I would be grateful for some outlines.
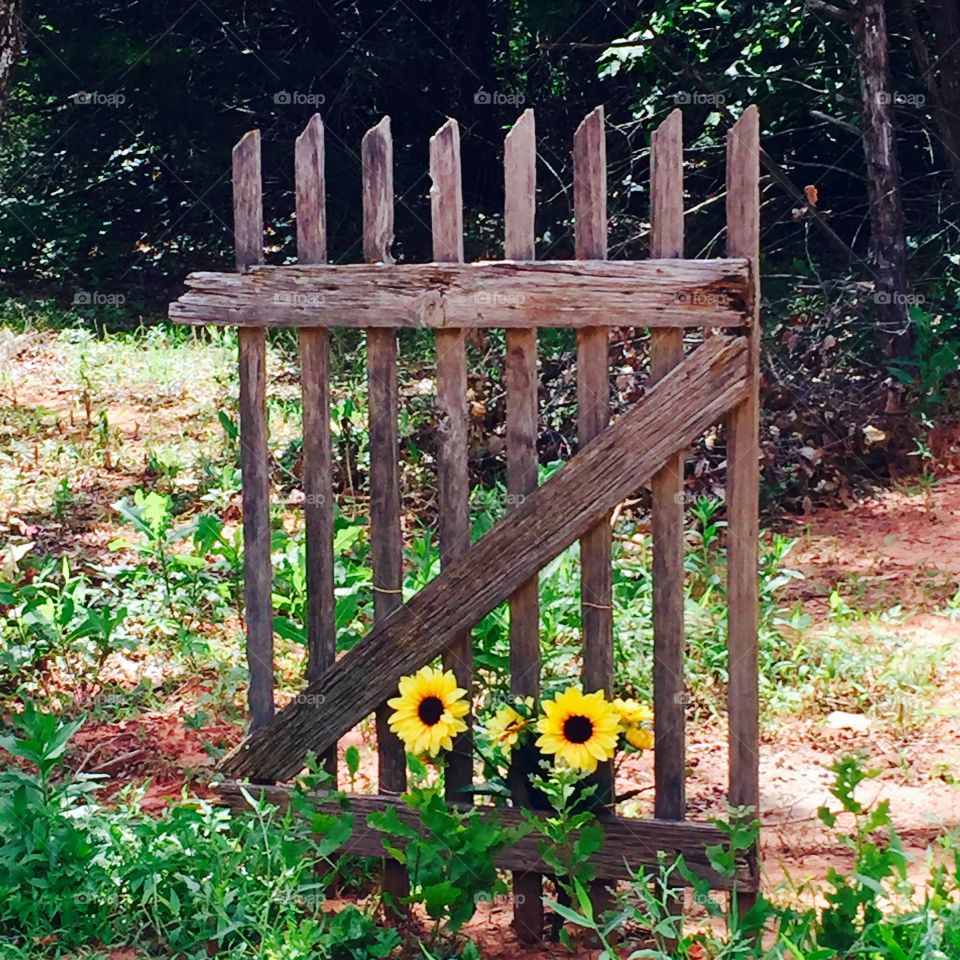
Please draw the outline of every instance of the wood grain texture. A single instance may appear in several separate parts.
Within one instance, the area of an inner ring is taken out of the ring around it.
[[[654,758],[655,814],[660,819],[684,819],[685,813],[684,556],[683,453],[677,453],[653,478],[653,591],[655,752]],[[683,156],[681,111],[674,110],[653,134],[651,154],[651,256],[658,258],[683,256]],[[679,330],[662,330],[651,333],[651,382],[655,382],[683,358],[683,333]]]
[[[232,159],[235,262],[238,273],[244,273],[253,266],[263,263],[263,233],[260,132],[255,129],[247,132],[233,148]]]
[[[663,469],[652,477],[653,598],[654,660],[653,670],[655,750],[654,754],[655,816],[662,819],[684,820],[686,762],[684,657],[685,653],[684,612],[684,454],[680,452],[670,457]],[[653,134],[651,146],[651,256],[658,258],[683,257],[683,155],[681,110],[674,110]],[[683,358],[683,330],[651,330],[651,383],[655,382]],[[679,892],[666,903],[682,925],[683,895]],[[670,941],[668,949],[676,949],[676,941]]]
[[[187,277],[188,292],[170,305],[169,316],[177,322],[193,324],[288,326],[422,328],[495,328],[635,326],[645,327],[740,327],[746,324],[752,308],[753,283],[745,260],[558,261],[457,264],[351,265],[259,267],[244,274],[197,272]],[[372,255],[390,257],[378,241],[368,243]]]
[[[367,333],[368,391],[371,462],[370,487],[371,558],[373,573],[375,620],[383,620],[402,604],[402,534],[400,520],[401,505],[398,464],[397,403],[397,378],[396,374],[397,344],[396,335],[391,331],[373,329]],[[396,738],[390,733],[389,740],[396,743]]]
[[[504,375],[506,391],[506,466],[509,509],[516,509],[538,485],[538,386],[536,329],[506,330]],[[535,116],[528,108],[505,137],[504,148],[505,214],[505,256],[513,260],[535,260],[536,164]],[[510,669],[511,691],[515,696],[539,698],[540,665],[538,576],[523,584],[510,598]],[[525,870],[513,873],[514,925],[521,942],[535,942],[541,938],[543,927],[542,876]],[[513,797],[514,805],[524,804],[528,798],[515,790]]]
[[[463,239],[461,166],[459,127],[456,120],[448,119],[431,138],[429,146],[431,186],[430,192],[431,206],[432,247],[434,260],[439,263],[462,263],[464,258]]]
[[[379,624],[301,697],[283,710],[267,730],[253,734],[221,762],[228,776],[248,775],[254,769],[281,779],[296,775],[309,751],[322,752],[389,695],[400,676],[417,670],[445,649],[458,632],[470,627],[505,600],[562,550],[605,517],[609,511],[665,463],[668,456],[692,440],[744,398],[748,346],[744,338],[729,339],[719,334],[668,373],[634,408],[585,447],[573,459],[410,600]]]
[[[680,823],[650,819],[636,819],[608,816],[602,819],[605,835],[604,844],[591,861],[599,876],[608,879],[629,879],[638,866],[656,866],[661,851],[670,863],[681,854],[693,874],[708,880],[714,889],[729,889],[731,880],[713,871],[704,852],[705,847],[725,843],[725,835],[713,825],[690,822]],[[394,809],[402,823],[419,830],[421,826],[416,812],[397,799],[355,794],[347,794],[347,808],[354,816],[353,834],[339,853],[374,857],[383,855],[382,833],[366,826],[369,813]],[[283,810],[288,810],[290,791],[287,787],[258,787],[232,782],[225,782],[214,786],[214,803],[240,811],[250,809],[246,793],[258,800],[263,800]],[[525,870],[550,872],[539,856],[536,836],[527,836],[498,856],[497,863],[502,869]],[[511,827],[521,822],[521,812],[510,808],[486,808],[489,816],[503,827]],[[324,795],[316,795],[316,810],[342,815],[344,810],[338,803],[325,800]],[[738,860],[734,879],[741,885],[751,884],[749,868],[742,858]],[[404,842],[391,837],[390,841],[403,848]]]
[[[322,328],[300,330],[299,335],[303,416],[303,482],[306,550],[307,620],[307,681],[315,680],[332,665],[336,655],[336,631],[334,586],[332,457],[329,416],[330,350],[329,330]],[[304,263],[325,263],[327,258],[326,237],[324,160],[324,130],[320,115],[314,115],[295,142],[295,192],[298,260]],[[323,758],[324,767],[335,777],[337,764],[335,745]]]
[[[606,167],[605,120],[603,106],[598,106],[586,116],[579,126],[574,137],[574,210],[576,259],[592,259],[605,260],[607,256],[607,178]]]
[[[374,596],[374,625],[381,624],[402,605],[402,575],[403,551],[399,473],[397,397],[397,341],[394,329],[367,328],[368,404],[370,464],[370,533]],[[368,262],[393,263],[390,249],[394,230],[393,151],[389,117],[384,117],[362,140],[364,256]],[[375,708],[378,757],[378,781],[380,794],[397,795],[406,790],[406,759],[403,744],[388,727],[391,710],[384,701],[396,691],[389,688],[367,708]],[[383,870],[384,891],[396,913],[402,912],[398,901],[408,893],[408,879],[403,866],[387,858]]]
[[[466,341],[464,329],[437,330],[436,339],[438,430],[438,514],[441,569],[457,561],[466,552],[470,542]],[[461,262],[463,258],[462,190],[459,130],[457,121],[450,119],[430,139],[431,212],[434,261],[439,262]],[[445,793],[449,800],[464,799],[471,795],[473,769],[472,716],[464,717],[469,729],[455,739],[452,751],[448,754],[445,775]],[[444,668],[453,671],[459,687],[467,691],[472,702],[473,678],[472,636],[468,629],[453,638],[443,657]]]
[[[295,174],[297,253],[299,262],[305,264],[325,264],[327,260],[325,185],[324,128],[320,115],[315,113],[295,142]]]
[[[511,508],[517,508],[538,485],[538,386],[536,330],[507,330],[505,359],[507,488]],[[535,123],[533,111],[527,109],[505,138],[505,253],[512,260],[535,260],[536,158]],[[511,689],[518,696],[539,696],[540,651],[539,642],[539,607],[536,578],[522,586],[510,602]]]
[[[581,538],[581,633],[583,645],[583,686],[585,691],[600,690],[611,697],[613,683],[612,593],[612,532],[608,516],[604,517]],[[607,258],[607,191],[604,110],[598,106],[580,124],[574,136],[574,199],[576,255],[578,259],[600,260]],[[577,377],[578,435],[581,448],[608,427],[610,417],[608,331],[603,325],[577,329]],[[607,803],[613,787],[612,762],[597,768],[598,794]],[[589,306],[583,313],[592,317],[592,301],[584,299]]]
[[[376,126],[367,131],[362,140],[361,151],[363,174],[362,198],[363,202],[363,244],[364,260],[368,263],[393,264],[393,259],[390,250],[393,241],[394,225],[393,152],[390,118],[385,116]]]
[[[728,693],[730,782],[729,795],[730,804],[752,806],[759,815],[758,591],[759,437],[759,121],[756,107],[749,107],[729,132],[727,143],[727,245],[729,254],[750,259],[756,284],[753,299],[754,311],[750,333],[750,386],[744,401],[730,413],[727,423],[727,535],[729,628],[728,633],[729,679]],[[753,869],[757,870],[757,850],[749,858]],[[751,897],[739,903],[741,909],[749,908]]]
[[[505,233],[504,252],[507,259],[520,261],[535,260],[536,167],[536,132],[534,111],[527,108],[506,135],[504,142],[504,162],[505,204],[504,227]]]
[[[266,402],[266,331],[259,327],[242,327],[239,332],[239,404],[244,552],[244,592],[246,639],[249,680],[248,696],[251,731],[263,728],[274,714],[273,632],[270,512],[270,478]],[[263,261],[263,236],[260,137],[258,129],[244,135],[234,148],[232,157],[234,224],[237,270],[241,272]]]

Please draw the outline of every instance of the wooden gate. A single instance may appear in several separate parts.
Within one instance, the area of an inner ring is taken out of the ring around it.
[[[540,671],[537,572],[573,541],[581,541],[583,688],[613,693],[610,512],[649,478],[653,489],[655,820],[605,817],[605,845],[595,858],[598,878],[617,879],[639,866],[682,853],[691,869],[722,889],[732,883],[712,870],[703,849],[724,839],[713,825],[685,821],[685,717],[683,593],[683,449],[719,419],[727,423],[729,801],[736,805],[758,806],[757,597],[758,483],[758,117],[749,108],[727,136],[727,260],[688,260],[684,257],[681,114],[675,110],[653,134],[651,172],[652,260],[607,262],[606,173],[603,110],[598,107],[581,122],[574,139],[575,261],[534,261],[535,151],[534,112],[524,112],[505,140],[505,262],[463,264],[459,126],[450,119],[430,141],[433,264],[393,265],[392,144],[388,117],[366,133],[362,143],[364,265],[326,265],[323,124],[315,115],[297,140],[295,158],[298,265],[264,267],[259,132],[245,134],[233,153],[236,273],[195,273],[169,315],[177,323],[238,325],[246,618],[251,734],[220,766],[225,775],[266,784],[295,777],[313,750],[334,770],[337,739],[376,711],[380,793],[352,798],[358,816],[394,804],[406,786],[403,744],[388,731],[384,704],[399,680],[440,656],[468,691],[474,687],[470,629],[496,606],[509,601],[511,686],[515,695],[538,696]],[[270,536],[270,474],[266,411],[266,330],[276,326],[297,327],[300,337],[308,598],[308,685],[275,717]],[[369,377],[370,515],[376,624],[346,656],[335,658],[332,464],[329,424],[329,327],[365,327]],[[440,444],[438,477],[441,574],[403,604],[396,386],[397,329],[424,326],[435,331]],[[512,506],[506,517],[479,541],[470,544],[465,332],[477,327],[506,329],[507,477]],[[574,327],[577,338],[578,453],[543,486],[537,487],[537,327]],[[610,425],[608,338],[612,327],[651,328],[651,374],[643,399]],[[542,861],[529,837],[501,855],[500,864],[513,872],[520,935],[539,935]],[[469,794],[473,771],[470,729],[457,740],[445,774],[450,802]],[[735,882],[744,902],[758,886],[755,850],[739,860]],[[346,851],[383,856],[378,835],[359,829]],[[384,887],[402,893],[405,876],[387,864]],[[244,804],[237,783],[220,787],[228,803]],[[502,810],[503,823],[517,822],[519,811]],[[263,787],[281,803],[283,787]]]

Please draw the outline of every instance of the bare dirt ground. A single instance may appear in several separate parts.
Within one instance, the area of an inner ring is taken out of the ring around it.
[[[914,860],[914,873],[920,873],[927,842],[960,825],[960,686],[956,668],[960,654],[960,623],[944,615],[960,581],[960,478],[947,473],[928,490],[888,491],[874,500],[846,509],[822,510],[807,520],[792,562],[807,576],[793,592],[816,623],[826,615],[831,584],[848,583],[864,609],[875,610],[901,606],[905,614],[882,627],[900,646],[892,667],[933,651],[941,661],[940,679],[926,696],[907,694],[892,722],[872,722],[866,730],[832,728],[823,717],[805,716],[765,736],[761,761],[764,872],[771,887],[788,874],[798,880],[822,877],[828,867],[844,862],[814,817],[830,781],[826,768],[839,755],[862,749],[882,773],[863,789],[864,799],[889,800],[896,826]]]

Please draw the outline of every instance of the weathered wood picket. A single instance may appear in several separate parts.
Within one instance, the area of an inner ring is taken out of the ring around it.
[[[605,816],[606,843],[595,859],[598,878],[628,877],[628,870],[682,852],[691,870],[727,890],[733,881],[714,872],[703,849],[724,839],[714,826],[685,821],[685,714],[683,594],[683,448],[721,418],[728,424],[729,798],[733,804],[758,806],[757,589],[759,280],[758,117],[749,108],[727,137],[727,260],[683,259],[682,133],[680,112],[675,110],[653,134],[651,158],[651,261],[607,262],[606,175],[603,110],[586,116],[574,138],[575,261],[535,262],[536,141],[533,111],[523,113],[505,140],[505,256],[502,263],[463,264],[459,128],[450,119],[429,143],[434,264],[395,265],[390,254],[393,232],[392,139],[387,117],[362,139],[364,265],[327,266],[323,124],[313,116],[295,146],[298,265],[264,267],[259,134],[252,130],[233,149],[237,274],[197,273],[187,279],[188,292],[169,307],[175,322],[238,325],[250,736],[220,766],[226,776],[252,779],[272,799],[285,804],[286,790],[270,783],[295,777],[312,750],[335,772],[337,739],[371,712],[377,716],[379,795],[352,797],[359,824],[367,811],[393,805],[408,822],[412,814],[396,800],[406,785],[403,745],[389,732],[384,704],[400,678],[440,656],[468,691],[475,686],[470,631],[492,608],[509,602],[511,688],[516,695],[537,697],[540,679],[538,571],[573,541],[581,541],[583,686],[613,693],[610,513],[647,478],[653,490],[655,820]],[[308,686],[275,717],[270,544],[270,473],[266,411],[266,330],[273,325],[300,329],[308,599]],[[339,660],[335,655],[332,461],[329,421],[330,340],[331,326],[363,327],[367,331],[370,437],[370,515],[375,621],[368,636]],[[396,369],[398,328],[429,327],[435,329],[440,446],[438,476],[441,573],[418,594],[403,603]],[[505,384],[508,515],[482,539],[470,544],[466,332],[471,327],[506,328]],[[537,338],[539,326],[575,327],[580,451],[542,487],[537,486]],[[619,325],[651,328],[651,373],[644,398],[610,426],[608,342],[611,328]],[[533,940],[542,932],[541,875],[546,869],[529,837],[505,852],[498,862],[512,872],[520,937]],[[458,739],[447,766],[448,801],[468,802],[474,772],[470,729]],[[736,881],[743,903],[759,885],[756,850],[739,860]],[[381,857],[379,835],[360,829],[346,851]],[[397,864],[385,865],[385,890],[402,896],[407,879]],[[232,780],[219,786],[222,801],[242,806],[241,786]],[[503,823],[517,822],[518,810],[498,810]],[[613,769],[602,771],[609,795]]]

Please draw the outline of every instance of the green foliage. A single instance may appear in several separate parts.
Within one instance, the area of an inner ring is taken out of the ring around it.
[[[289,960],[310,954],[340,960],[387,958],[401,945],[396,930],[378,925],[369,912],[350,905],[331,914],[319,910],[339,868],[332,859],[355,827],[346,797],[328,789],[327,777],[313,762],[285,813],[249,796],[249,809],[239,815],[187,797],[153,817],[139,812],[136,791],[128,791],[111,807],[96,802],[97,778],[71,774],[63,762],[80,720],[68,723],[27,703],[10,733],[0,735],[0,746],[13,760],[0,774],[0,949],[5,957],[51,958],[94,943],[138,948],[144,955],[200,960],[213,950],[232,957]],[[695,960],[707,956],[729,960],[901,960],[951,958],[960,946],[960,846],[948,835],[928,855],[928,880],[919,891],[907,878],[907,860],[885,802],[864,805],[862,786],[878,773],[865,767],[862,757],[843,757],[834,764],[833,801],[819,816],[853,858],[850,870],[830,870],[819,908],[782,907],[762,896],[743,918],[736,909],[736,862],[757,840],[757,825],[748,809],[735,809],[717,823],[727,840],[706,850],[712,869],[734,882],[734,900],[720,898],[681,860],[637,873],[608,914],[596,916],[587,893],[593,874],[585,862],[603,840],[592,813],[576,808],[590,798],[574,776],[561,774],[539,781],[557,815],[537,820],[541,852],[567,895],[549,904],[562,920],[595,933],[605,959],[614,960],[639,927],[648,941],[628,954],[631,958]],[[492,857],[522,832],[499,829],[491,810],[448,810],[439,787],[420,785],[404,799],[418,817],[415,827],[392,811],[372,816],[369,825],[383,833],[385,850],[408,867],[412,896],[447,933],[458,930],[480,903],[503,890]],[[681,929],[674,911],[675,889],[686,884],[714,922],[707,931]],[[423,956],[478,958],[474,945],[440,946],[435,935]],[[414,762],[414,774],[423,778],[425,769]]]
[[[711,883],[687,868],[682,856],[671,864],[662,859],[657,869],[637,871],[627,889],[618,895],[616,906],[601,917],[592,908],[585,881],[580,877],[573,878],[571,904],[551,902],[551,906],[565,921],[593,932],[602,948],[599,960],[615,960],[619,956],[614,945],[618,933],[626,927],[640,927],[649,932],[656,947],[633,951],[629,957],[665,960],[669,957],[691,958],[703,956],[704,934],[685,932],[682,917],[677,912],[677,891],[685,886],[692,887],[695,902],[705,907],[710,918],[723,918],[728,934],[727,943],[716,952],[708,952],[706,956],[731,958],[761,955],[747,952],[755,942],[755,935],[769,916],[769,906],[762,898],[742,919],[737,910],[736,859],[756,843],[760,827],[749,808],[733,808],[728,819],[714,822],[727,836],[726,843],[707,848],[708,859],[715,871],[732,883],[733,893],[725,909],[712,896]],[[719,940],[710,945],[720,948]]]
[[[939,854],[929,851],[927,884],[919,891],[907,880],[907,860],[885,801],[868,808],[856,797],[857,787],[878,773],[864,768],[862,756],[843,757],[833,765],[835,807],[820,809],[820,817],[841,846],[851,851],[852,865],[848,871],[830,870],[823,893],[824,907],[800,909],[780,906],[762,895],[742,918],[736,909],[736,883],[733,898],[726,904],[711,892],[709,883],[693,874],[682,859],[639,873],[620,895],[616,908],[601,919],[595,916],[580,885],[573,905],[553,904],[566,921],[594,932],[602,945],[600,960],[613,960],[624,955],[613,944],[622,945],[625,933],[638,927],[649,932],[654,944],[629,951],[630,960],[699,960],[704,957],[743,960],[946,960],[954,955],[960,939],[960,848],[953,836],[941,839]],[[757,839],[757,825],[748,809],[737,809],[715,824],[728,836],[725,844],[707,850],[712,868],[733,881],[737,856],[750,848]],[[685,885],[692,887],[694,899],[715,922],[705,931],[684,929],[675,913],[675,890]],[[852,830],[843,830],[839,817],[853,817]]]
[[[905,613],[899,605],[870,612],[864,610],[843,585],[839,585],[830,592],[828,622],[812,630],[807,618],[799,616],[779,625],[785,641],[792,641],[793,647],[782,681],[772,701],[771,712],[782,714],[801,712],[829,713],[834,710],[862,713],[892,724],[904,731],[917,729],[930,709],[929,694],[935,690],[944,670],[948,643],[906,648],[897,627]]]
[[[382,842],[387,853],[406,867],[410,885],[410,893],[404,903],[422,903],[431,919],[443,923],[447,930],[455,933],[472,917],[479,903],[503,893],[506,888],[494,865],[494,858],[498,852],[516,841],[526,832],[524,828],[502,828],[493,810],[474,807],[460,809],[447,805],[441,786],[416,784],[402,798],[404,803],[417,813],[418,827],[404,822],[394,808],[368,814],[369,826],[385,834]],[[416,778],[421,781],[426,770],[418,759],[410,757],[408,762]]]
[[[372,571],[369,565],[368,529],[365,523],[351,520],[341,514],[335,516],[334,537],[335,616],[338,649],[349,650],[368,630],[373,618]],[[293,536],[277,528],[273,535],[274,587],[275,629],[279,635],[297,643],[306,644],[306,607],[305,542],[301,533]]]
[[[79,943],[90,937],[103,937],[108,934],[110,914],[100,895],[113,885],[110,860],[103,847],[111,841],[108,825],[97,818],[92,796],[98,785],[91,776],[55,778],[55,769],[62,764],[69,740],[81,723],[61,724],[56,716],[36,710],[28,701],[13,734],[0,736],[0,747],[37,768],[33,773],[14,765],[0,771],[0,926],[13,935],[20,931],[42,937],[62,928],[69,942]]]
[[[909,310],[913,333],[912,354],[905,358],[895,358],[891,364],[891,372],[904,386],[913,386],[917,399],[916,411],[922,416],[932,414],[941,409],[948,398],[947,392],[955,375],[960,371],[960,331],[957,317],[951,312],[931,313],[918,306],[911,306]]]
[[[47,560],[39,570],[30,568],[29,573],[17,582],[0,583],[0,604],[5,610],[0,626],[0,689],[10,690],[21,684],[35,687],[43,682],[53,667],[75,684],[82,685],[93,680],[108,655],[113,651],[129,647],[132,643],[122,627],[128,614],[124,605],[111,609],[84,576],[73,571],[65,556],[61,561]],[[22,560],[26,555],[25,549],[19,553]]]
[[[137,558],[136,565],[116,571],[117,581],[121,584],[159,585],[162,604],[154,613],[156,625],[166,633],[187,640],[200,617],[220,614],[231,605],[239,605],[242,550],[239,531],[227,536],[222,519],[212,514],[201,514],[185,524],[176,527],[173,501],[169,495],[137,489],[132,500],[121,500],[114,507],[140,537],[135,541],[117,539],[111,543],[111,549],[133,550]]]
[[[100,806],[95,800],[96,778],[73,774],[62,766],[68,743],[82,721],[66,722],[27,703],[11,734],[0,737],[0,747],[24,763],[0,771],[0,919],[4,949],[21,950],[34,943],[32,957],[58,956],[63,949],[92,942],[139,946],[151,955],[175,955],[198,960],[214,948],[231,956],[293,958],[308,946],[322,956],[346,960],[386,957],[400,943],[395,930],[378,927],[370,914],[352,906],[330,916],[318,911],[337,869],[329,857],[348,839],[354,825],[351,813],[321,813],[312,806],[316,777],[293,795],[290,812],[285,813],[249,796],[250,811],[238,815],[193,798],[170,804],[158,818],[138,810],[136,792],[127,792],[115,807]]]
[[[542,838],[537,842],[540,855],[556,877],[560,886],[568,895],[579,899],[596,873],[589,859],[603,846],[604,830],[589,804],[597,790],[596,784],[584,785],[582,774],[574,770],[557,766],[550,769],[549,775],[533,777],[533,786],[544,793],[554,813],[540,816],[528,810],[522,811],[528,826]]]
[[[907,860],[889,815],[889,801],[881,801],[868,810],[857,797],[856,789],[863,782],[876,776],[881,771],[864,769],[862,756],[847,756],[839,759],[831,767],[835,780],[831,792],[843,811],[854,816],[854,831],[839,837],[841,844],[854,852],[855,868],[848,876],[833,868],[828,871],[827,882],[833,888],[826,893],[827,907],[822,913],[820,939],[823,945],[838,951],[851,951],[869,929],[877,926],[883,917],[883,905],[891,882],[906,883]],[[832,828],[837,824],[837,814],[828,807],[821,807],[817,814],[825,825]],[[879,842],[873,838],[879,834]]]

